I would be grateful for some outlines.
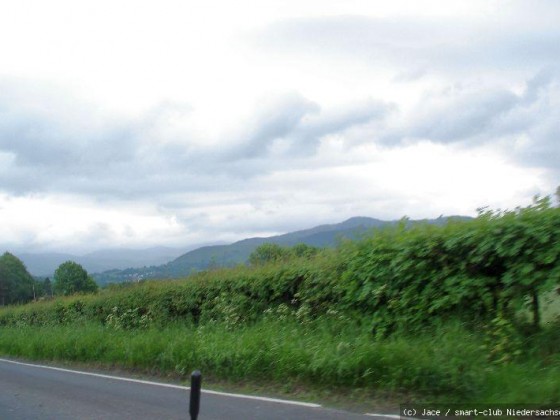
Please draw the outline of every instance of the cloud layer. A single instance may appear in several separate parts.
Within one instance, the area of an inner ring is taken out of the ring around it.
[[[160,244],[186,245],[239,239],[247,236],[273,234],[361,215],[393,219],[406,215],[413,217],[436,217],[440,214],[473,213],[476,207],[488,204],[503,207],[521,204],[536,193],[549,194],[560,181],[560,33],[556,24],[560,9],[556,3],[541,2],[529,9],[521,2],[513,2],[507,12],[461,16],[375,16],[370,9],[361,13],[297,13],[297,7],[277,19],[267,14],[261,25],[234,24],[241,17],[232,15],[221,34],[218,26],[204,27],[208,48],[187,41],[191,73],[185,61],[179,63],[184,75],[169,72],[168,86],[158,97],[148,80],[155,74],[164,78],[165,68],[139,68],[132,78],[144,77],[149,106],[116,108],[95,96],[93,81],[82,90],[57,78],[48,81],[27,69],[24,76],[11,72],[0,73],[0,216],[8,222],[0,231],[7,246],[47,248],[93,248],[113,245],[144,246]],[[163,63],[171,64],[174,56],[162,56]],[[80,81],[83,73],[68,74]],[[162,55],[173,49],[168,44]]]

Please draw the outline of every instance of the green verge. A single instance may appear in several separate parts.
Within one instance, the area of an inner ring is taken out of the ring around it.
[[[90,323],[75,325],[43,327],[24,326],[1,328],[0,354],[36,360],[87,362],[144,372],[185,377],[195,368],[210,373],[212,378],[232,382],[270,382],[294,388],[318,389],[328,387],[377,390],[386,393],[405,395],[416,402],[428,402],[557,403],[560,399],[558,376],[560,372],[560,356],[552,350],[551,334],[543,334],[525,343],[531,350],[519,362],[506,364],[488,364],[483,345],[483,336],[467,330],[456,322],[425,335],[398,336],[375,342],[369,333],[355,324],[320,321],[303,327],[295,321],[270,319],[232,330],[220,323],[199,327],[176,324],[163,329],[150,328],[145,330],[117,330]]]

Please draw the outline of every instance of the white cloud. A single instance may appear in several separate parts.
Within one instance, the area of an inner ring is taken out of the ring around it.
[[[156,243],[153,237],[165,237],[167,241],[172,240],[175,234],[183,233],[183,227],[171,216],[160,214],[149,205],[145,205],[141,208],[133,208],[114,201],[107,206],[102,206],[91,200],[60,194],[11,197],[6,194],[0,194],[0,217],[4,220],[9,220],[10,224],[1,224],[0,233],[5,244],[20,247],[24,245],[30,249],[43,248],[54,250],[62,248],[79,252],[101,246],[122,245],[131,245],[135,243]]]
[[[30,0],[2,5],[0,12],[0,179],[0,213],[7,222],[0,232],[6,245],[57,249],[102,247],[117,244],[135,246],[163,244],[184,245],[283,232],[360,215],[392,219],[403,217],[436,217],[442,214],[472,214],[478,206],[511,207],[527,202],[534,193],[551,193],[559,182],[560,56],[559,6],[554,2],[441,1],[413,2],[287,0],[194,3],[172,0],[158,2]]]

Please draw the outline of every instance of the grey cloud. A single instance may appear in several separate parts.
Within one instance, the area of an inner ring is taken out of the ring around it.
[[[439,142],[454,142],[477,137],[488,133],[498,122],[501,117],[508,112],[518,103],[519,99],[511,92],[498,90],[468,93],[463,95],[447,97],[444,93],[443,98],[438,97],[436,103],[430,103],[429,100],[422,104],[423,112],[415,116],[416,121],[413,126],[409,128],[408,136],[424,138]]]
[[[319,161],[314,158],[323,137],[333,134],[345,133],[344,139],[349,131],[375,121],[381,121],[394,109],[394,105],[371,100],[361,101],[349,106],[336,108],[322,108],[317,104],[297,94],[289,94],[269,99],[256,104],[255,116],[248,121],[241,121],[238,128],[218,147],[210,149],[206,148],[194,151],[184,160],[181,166],[190,168],[176,174],[185,180],[189,179],[193,173],[201,174],[202,181],[188,187],[198,191],[198,189],[232,191],[245,189],[251,179],[263,177],[273,172],[333,165],[332,162]],[[348,137],[347,147],[351,147],[356,143]]]
[[[524,92],[518,95],[504,89],[486,90],[471,86],[459,88],[454,87],[427,95],[418,106],[391,126],[387,126],[376,138],[377,143],[390,147],[398,147],[404,143],[425,140],[445,144],[454,143],[467,147],[481,146],[487,144],[503,145],[505,155],[518,164],[546,169],[556,177],[560,177],[560,102],[560,70],[553,68],[546,68],[527,80]]]
[[[560,177],[560,167],[558,163],[560,160],[560,104],[557,99],[560,95],[560,77],[557,82],[550,89],[541,95],[540,100],[534,102],[531,108],[531,113],[532,119],[527,118],[528,124],[523,130],[518,131],[524,135],[524,140],[519,146],[514,149],[515,156],[518,161],[524,164],[535,167],[545,168],[551,171],[557,179],[553,182],[557,182]]]
[[[28,85],[6,80],[0,82],[0,151],[13,156],[13,162],[2,169],[0,177],[0,189],[15,194],[52,191],[93,196],[103,200],[114,198],[132,199],[139,196],[168,194],[178,190],[208,188],[216,181],[211,171],[205,172],[205,162],[212,162],[211,153],[200,150],[189,141],[188,119],[192,109],[185,103],[161,103],[140,118],[123,118],[108,115],[63,93],[56,88],[45,91],[43,86],[36,87],[31,81]],[[180,126],[186,120],[187,128]]]
[[[91,168],[114,161],[130,159],[134,153],[130,143],[131,134],[129,128],[119,123],[109,122],[102,127],[87,122],[88,114],[87,110],[81,115],[82,121],[63,122],[52,116],[52,112],[48,112],[19,110],[17,102],[8,104],[4,103],[0,112],[0,150],[13,153],[18,164],[22,166],[47,167],[63,168],[77,166]]]
[[[110,118],[71,98],[43,99],[23,90],[19,95],[13,92],[9,100],[0,96],[0,151],[14,155],[14,161],[0,174],[0,189],[15,194],[52,191],[92,196],[100,200],[129,199],[152,196],[163,203],[173,203],[175,195],[187,192],[203,192],[243,189],[249,179],[262,176],[275,170],[285,170],[306,165],[307,158],[312,157],[323,136],[347,130],[373,120],[383,119],[392,106],[383,103],[368,101],[340,109],[323,109],[317,104],[297,94],[280,96],[258,104],[252,120],[240,122],[238,131],[215,146],[206,146],[203,138],[196,138],[189,124],[192,109],[186,104],[164,103],[137,119],[122,119]],[[277,141],[285,142],[287,149],[278,154],[273,150]],[[32,110],[25,106],[26,101],[35,103]]]
[[[529,103],[538,100],[539,96],[544,93],[546,94],[546,91],[554,82],[560,75],[560,67],[546,67],[541,70],[535,74],[535,76],[529,79],[526,83],[526,90],[523,96],[524,100]]]
[[[560,178],[560,169],[558,165],[560,161],[560,126],[556,119],[556,122],[544,127],[535,134],[540,135],[536,140],[531,141],[529,146],[524,149],[518,156],[525,164],[536,167],[544,167],[554,172],[556,176],[555,182],[557,183]],[[555,116],[560,120],[560,113]]]
[[[44,164],[52,162],[52,157],[57,156],[59,161],[66,164],[72,160],[66,149],[61,143],[57,136],[53,136],[54,128],[50,126],[47,122],[33,116],[28,117],[12,115],[3,111],[0,115],[0,130],[2,134],[0,138],[0,147],[4,151],[13,153],[18,163],[23,164]]]
[[[404,69],[393,78],[393,82],[411,82],[416,81],[427,75],[428,72],[426,67],[417,67],[410,69]]]
[[[555,25],[549,24],[544,28],[537,22],[527,26],[524,15],[520,12],[509,21],[498,14],[486,20],[470,21],[466,18],[462,20],[406,19],[382,19],[359,16],[346,16],[291,19],[273,23],[255,35],[254,45],[264,50],[271,49],[292,54],[295,50],[306,56],[330,56],[364,61],[373,65],[383,64],[389,61],[400,69],[401,79],[405,82],[412,74],[415,78],[427,71],[466,72],[478,69],[514,65],[518,68],[533,68],[557,63],[560,55],[560,29]],[[560,16],[560,6],[551,3],[546,10],[541,10],[540,20],[547,19],[552,15]]]
[[[248,135],[248,140],[244,142],[244,146],[241,152],[246,157],[253,157],[263,155],[274,140],[281,139],[287,136],[295,130],[301,125],[304,118],[311,114],[319,112],[320,108],[318,105],[306,99],[299,95],[295,94],[282,97],[269,104],[265,105],[264,109],[260,110],[256,116],[256,120],[251,131]]]
[[[19,92],[8,82],[0,83],[1,93],[8,84],[10,95],[0,95],[0,151],[14,155],[14,160],[10,167],[5,168],[1,179],[1,188],[16,193],[20,193],[53,190],[63,191],[80,180],[89,179],[93,182],[98,182],[107,174],[115,175],[115,171],[135,159],[137,139],[134,135],[134,129],[128,121],[122,122],[100,115],[96,110],[80,104],[68,98],[51,91],[51,98],[43,93],[39,94],[22,88]],[[87,187],[87,183],[81,187]]]
[[[301,136],[315,139],[315,144],[317,144],[317,140],[326,135],[340,133],[357,126],[363,125],[371,122],[385,119],[388,115],[396,109],[396,105],[377,101],[369,100],[361,103],[359,102],[346,108],[341,109],[327,110],[317,118],[308,122],[310,123],[301,128]]]
[[[316,54],[328,52],[350,54],[362,54],[367,51],[366,58],[374,58],[376,52],[390,48],[394,51],[404,51],[411,47],[431,46],[435,39],[448,39],[449,34],[456,32],[457,28],[440,22],[428,22],[378,19],[359,16],[339,16],[335,17],[309,18],[300,18],[281,21],[273,23],[258,34],[258,38],[255,42],[257,46],[273,47],[280,50],[297,49],[303,50],[307,53]]]
[[[449,80],[475,80],[480,71],[484,83],[505,73],[510,81],[520,75],[535,74],[526,83],[525,92],[520,94],[506,89],[498,81],[491,85],[453,85],[447,90],[426,95],[413,111],[399,115],[396,107],[391,120],[383,118],[362,125],[346,135],[346,141],[374,141],[383,146],[400,148],[404,143],[426,140],[442,143],[455,143],[470,147],[501,141],[510,144],[507,154],[517,162],[550,168],[550,157],[556,157],[558,152],[557,121],[558,101],[553,99],[558,92],[560,58],[560,30],[557,23],[560,18],[560,3],[547,1],[529,5],[521,1],[513,1],[509,8],[475,21],[468,17],[439,20],[421,18],[395,19],[382,19],[359,16],[346,16],[290,19],[273,23],[255,35],[254,44],[259,47],[289,54],[298,53],[304,58],[309,56],[321,59],[352,60],[370,64],[373,68],[378,65],[391,66],[396,72],[392,82],[409,82],[442,73],[447,75]],[[517,139],[521,137],[528,138],[522,145]]]
[[[327,108],[297,94],[288,94],[257,104],[253,118],[239,123],[238,129],[216,146],[208,147],[189,126],[190,106],[183,104],[163,104],[141,118],[116,120],[93,113],[85,106],[77,106],[72,119],[63,120],[56,113],[27,110],[16,101],[0,100],[0,151],[12,153],[16,160],[0,174],[0,189],[19,194],[53,191],[91,196],[103,201],[141,199],[147,197],[168,209],[180,207],[188,194],[207,193],[240,192],[252,187],[252,182],[276,171],[327,167],[338,163],[314,158],[318,148],[327,136],[335,134],[349,148],[369,141],[392,147],[401,147],[404,141],[423,139],[444,143],[460,143],[469,147],[507,137],[526,136],[530,141],[507,152],[518,161],[528,165],[552,168],[558,153],[558,106],[554,99],[560,94],[557,69],[547,69],[528,81],[522,95],[499,89],[485,90],[470,86],[430,94],[411,114],[402,114],[394,104],[368,100],[337,108]],[[22,134],[14,137],[15,126]]]
[[[234,155],[243,159],[263,158],[270,154],[271,148],[275,141],[283,141],[285,146],[285,154],[291,158],[310,156],[316,152],[322,138],[327,135],[340,133],[355,127],[377,120],[382,120],[396,108],[393,104],[370,100],[359,102],[349,106],[335,109],[323,109],[317,104],[307,100],[303,97],[290,95],[274,102],[274,106],[268,106],[255,117],[250,133],[240,142],[234,146]]]

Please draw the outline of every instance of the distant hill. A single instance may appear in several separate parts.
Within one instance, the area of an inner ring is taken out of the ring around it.
[[[69,260],[77,262],[85,268],[89,273],[100,272],[113,269],[125,269],[129,267],[142,267],[163,264],[177,257],[185,252],[184,250],[167,247],[154,247],[146,249],[108,249],[92,252],[85,255],[77,255],[62,253],[21,253],[17,255],[24,263],[28,271],[35,276],[45,277],[47,276],[51,277],[60,264]]]
[[[112,282],[132,281],[149,278],[173,278],[185,276],[193,272],[203,270],[213,266],[227,267],[245,263],[255,248],[264,243],[273,243],[283,246],[291,246],[301,243],[318,247],[333,247],[341,239],[354,239],[371,229],[378,228],[397,223],[397,221],[386,221],[365,217],[354,217],[341,223],[322,225],[313,228],[265,238],[258,237],[246,239],[227,245],[206,246],[190,251],[163,265],[139,268],[130,268],[123,270],[112,270],[94,274],[94,278],[101,284]],[[444,224],[449,220],[448,216],[435,219],[409,222],[411,224],[421,222],[436,224]],[[452,218],[463,218],[458,215]]]

